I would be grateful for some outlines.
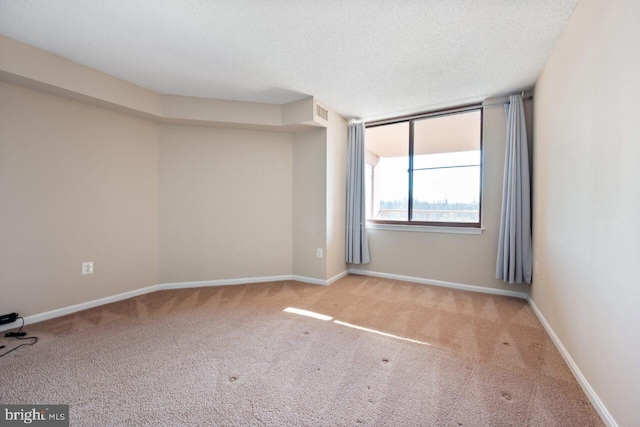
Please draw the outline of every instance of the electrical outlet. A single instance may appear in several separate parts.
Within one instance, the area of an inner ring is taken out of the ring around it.
[[[82,274],[84,275],[89,274],[93,274],[93,262],[83,262],[82,265]]]
[[[321,248],[317,248],[317,258],[323,258],[323,249]]]
[[[539,269],[539,265],[538,261],[535,261],[534,266],[534,274],[538,274]]]

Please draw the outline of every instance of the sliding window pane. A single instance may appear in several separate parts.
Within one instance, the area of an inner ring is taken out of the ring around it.
[[[413,205],[412,221],[457,223],[480,223],[481,173],[481,114],[480,109],[466,112],[415,120],[414,129]]]
[[[409,122],[402,122],[397,124],[366,128],[365,141],[366,151],[365,160],[366,164],[365,169],[368,173],[366,174],[367,218],[371,219],[393,221],[408,221],[408,216],[409,178],[408,174],[409,162]]]

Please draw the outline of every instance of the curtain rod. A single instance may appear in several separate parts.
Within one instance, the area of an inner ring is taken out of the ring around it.
[[[484,104],[481,106],[486,107],[501,105],[510,104],[510,102],[509,100],[505,100],[507,101],[488,104]],[[522,101],[532,100],[533,98],[533,96],[531,95],[529,96],[521,98],[524,100]]]
[[[461,106],[431,111],[402,116],[379,120],[364,122],[365,127],[373,127],[403,122],[430,117],[448,115],[482,108],[482,103],[475,103]]]
[[[391,124],[422,118],[426,118],[432,116],[452,114],[485,107],[509,104],[511,102],[507,99],[506,101],[489,104],[483,104],[481,103],[464,105],[462,106],[427,112],[414,114],[386,119],[364,122],[365,127],[373,127]],[[525,96],[523,91],[522,97],[523,101],[532,100],[534,95]]]

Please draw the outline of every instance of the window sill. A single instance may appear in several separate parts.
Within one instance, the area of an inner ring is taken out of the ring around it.
[[[406,232],[416,232],[439,233],[456,234],[479,235],[484,231],[484,228],[467,227],[452,227],[405,225],[382,224],[368,223],[367,225],[367,229],[374,230],[399,231]]]

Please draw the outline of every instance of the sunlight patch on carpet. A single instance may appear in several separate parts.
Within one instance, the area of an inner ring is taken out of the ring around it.
[[[418,344],[430,346],[432,345],[430,343],[402,337],[388,333],[352,324],[333,319],[333,323],[339,325],[349,327],[355,329],[372,333],[387,337]],[[333,317],[310,311],[291,307],[288,307],[283,310],[284,312],[296,314],[321,320],[326,321],[332,320]]]
[[[329,316],[317,313],[310,311],[299,309],[291,307],[289,307],[282,310],[285,312],[296,314],[321,320],[328,321],[334,319],[330,316]]]
[[[359,330],[369,332],[380,335],[400,340],[419,344],[423,345],[432,346],[429,343],[402,337],[388,333],[356,325],[351,324],[337,320],[334,320],[333,323],[340,325],[345,326]]]

